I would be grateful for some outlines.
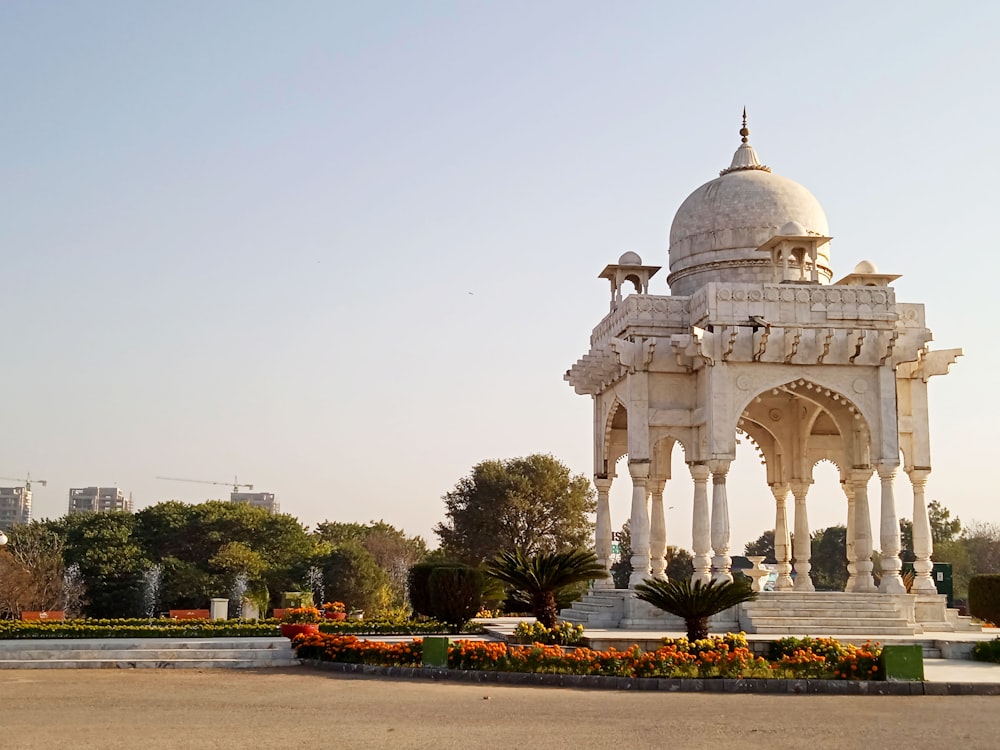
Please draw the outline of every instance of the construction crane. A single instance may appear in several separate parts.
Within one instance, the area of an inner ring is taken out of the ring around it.
[[[24,484],[26,490],[30,491],[32,482],[33,481],[43,486],[47,485],[47,480],[32,480],[29,471],[26,478],[22,478],[0,477],[0,481],[16,481]]]
[[[171,481],[177,481],[227,486],[231,483],[215,481],[181,478],[159,476],[155,479]],[[254,484],[242,484],[238,482],[238,477],[234,476],[234,480],[231,486],[234,493],[239,491],[241,487],[251,491],[254,489]]]

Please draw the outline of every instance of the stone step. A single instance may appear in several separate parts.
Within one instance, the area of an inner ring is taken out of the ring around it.
[[[824,627],[840,625],[855,625],[873,628],[868,632],[879,632],[878,628],[885,626],[897,627],[908,626],[907,620],[901,618],[866,618],[862,621],[849,616],[845,617],[794,617],[794,623],[805,627]],[[774,625],[790,623],[792,619],[785,617],[764,617],[754,617],[753,621],[754,625]]]
[[[50,668],[260,668],[294,666],[297,662],[289,639],[275,638],[224,638],[176,639],[172,638],[84,639],[21,639],[0,641],[0,669]]]
[[[848,635],[869,635],[873,636],[886,635],[897,635],[901,636],[912,635],[913,631],[912,627],[907,626],[901,627],[882,627],[877,632],[866,626],[854,626],[840,625],[828,628],[813,626],[803,626],[792,622],[784,625],[762,626],[757,627],[754,632],[758,635],[803,635],[807,634],[813,637]]]
[[[0,660],[0,670],[9,669],[118,669],[141,668],[190,668],[195,669],[220,668],[233,669],[295,666],[299,663],[294,659],[263,663],[255,658],[231,659],[194,658],[190,659],[112,659],[90,658],[73,658],[69,659],[48,659]]]

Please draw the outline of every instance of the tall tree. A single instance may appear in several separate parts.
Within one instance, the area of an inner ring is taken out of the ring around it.
[[[534,454],[520,458],[484,461],[474,466],[470,475],[461,479],[454,489],[444,496],[447,519],[434,528],[445,554],[467,563],[478,564],[505,551],[520,550],[528,555],[544,552],[556,552],[590,545],[593,526],[587,515],[597,509],[591,482],[583,475],[572,475],[566,466],[550,455]]]
[[[409,568],[424,558],[427,553],[426,542],[419,536],[407,537],[405,533],[380,519],[367,524],[347,523],[324,521],[317,525],[315,536],[323,541],[335,546],[347,543],[359,544],[372,556],[377,564],[387,574],[392,607],[405,607],[407,600],[407,580]]]
[[[818,590],[833,591],[843,591],[846,586],[848,578],[846,544],[846,526],[835,525],[815,531],[812,535],[811,574],[815,586]]]

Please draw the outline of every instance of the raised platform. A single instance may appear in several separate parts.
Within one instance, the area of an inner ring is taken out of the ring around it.
[[[28,639],[0,640],[0,669],[109,668],[253,668],[286,667],[298,664],[288,638],[259,638],[206,638],[194,639],[172,638],[72,639]]]
[[[837,592],[793,592],[763,592],[757,599],[726,611],[710,619],[709,624],[711,632],[743,631],[749,634],[836,636],[911,636],[929,633],[970,632],[982,629],[947,606],[943,595],[879,594],[860,594]],[[626,630],[685,631],[682,619],[665,613],[638,599],[629,590],[595,590],[559,614],[562,619],[585,627]]]

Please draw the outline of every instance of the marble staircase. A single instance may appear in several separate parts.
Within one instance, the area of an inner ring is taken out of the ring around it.
[[[881,637],[918,635],[922,633],[975,631],[980,628],[954,610],[946,609],[943,595],[861,594],[838,592],[764,592],[757,599],[710,618],[710,632],[742,631],[763,635],[864,636]],[[629,591],[612,589],[590,591],[585,597],[560,613],[561,619],[593,629],[651,630],[665,632],[682,632],[686,629],[680,618],[664,613],[639,600]]]
[[[298,664],[288,639],[277,637],[252,638],[136,638],[106,639],[30,639],[0,640],[0,669],[86,668],[262,668],[294,666]]]

